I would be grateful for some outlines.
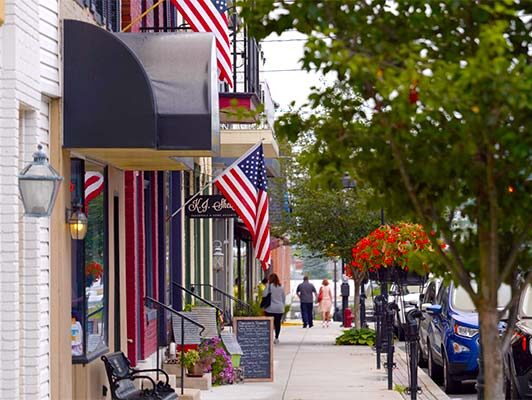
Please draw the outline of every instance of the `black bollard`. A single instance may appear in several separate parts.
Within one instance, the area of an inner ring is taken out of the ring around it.
[[[420,310],[418,308],[411,310],[407,313],[405,318],[406,322],[405,329],[404,327],[406,345],[409,349],[409,360],[410,379],[408,391],[409,391],[411,400],[417,400],[417,395],[420,390],[418,383],[417,369],[418,367],[418,357],[419,335],[419,320],[424,319]]]
[[[393,357],[394,357],[393,332],[393,325],[395,316],[398,310],[398,305],[395,302],[386,304],[385,321],[385,330],[387,334],[387,360],[386,364],[388,381],[388,390],[393,390],[393,369],[395,365]]]
[[[379,369],[381,368],[381,353],[383,346],[383,332],[384,302],[384,297],[381,295],[379,295],[374,297],[374,312],[376,324],[376,368]]]

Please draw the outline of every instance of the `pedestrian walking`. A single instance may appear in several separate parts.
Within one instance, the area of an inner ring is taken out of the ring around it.
[[[310,283],[308,276],[304,276],[303,281],[296,289],[296,293],[300,300],[301,311],[303,323],[303,328],[312,327],[313,325],[313,313],[314,295],[317,294],[316,289],[313,284]]]
[[[279,344],[279,336],[281,328],[281,321],[284,313],[285,301],[285,291],[281,284],[278,275],[272,272],[268,279],[269,283],[262,295],[265,299],[270,294],[270,302],[269,306],[265,308],[265,315],[274,317],[274,323],[275,337],[274,344]]]
[[[322,327],[329,327],[330,325],[332,301],[332,296],[331,291],[328,280],[324,279],[318,295],[319,310],[322,314]]]

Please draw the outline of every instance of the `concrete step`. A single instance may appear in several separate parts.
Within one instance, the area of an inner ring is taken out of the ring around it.
[[[212,373],[206,373],[201,377],[190,377],[185,375],[184,382],[184,387],[187,388],[203,390],[209,390],[212,386]],[[170,381],[170,385],[177,388],[180,388],[181,368],[179,364],[173,364],[163,363],[163,367],[164,371],[168,373]]]
[[[201,394],[200,390],[196,389],[184,389],[184,393],[182,396],[180,390],[175,391],[178,395],[178,399],[181,400],[201,400]]]
[[[203,390],[207,390],[211,389],[212,385],[212,377],[211,373],[207,373],[200,377],[194,377],[184,376],[184,387],[186,388]],[[180,390],[181,380],[180,376],[175,376],[175,385],[176,391]]]

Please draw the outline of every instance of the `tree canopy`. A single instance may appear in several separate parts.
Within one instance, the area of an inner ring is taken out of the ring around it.
[[[337,78],[333,86],[314,88],[306,108],[285,115],[278,121],[277,131],[292,140],[310,134],[314,141],[304,157],[311,174],[325,181],[347,171],[376,189],[375,195],[389,214],[421,223],[427,232],[434,230],[433,243],[445,268],[470,294],[480,313],[483,346],[497,346],[497,289],[503,281],[514,281],[518,271],[524,272],[524,280],[514,286],[514,300],[526,281],[531,280],[532,242],[532,154],[531,113],[532,109],[531,20],[532,3],[512,0],[485,2],[455,1],[425,1],[393,2],[389,1],[243,0],[240,4],[251,33],[260,39],[273,32],[279,33],[293,28],[308,35],[301,64],[303,69],[333,74]],[[497,398],[502,391],[501,353],[495,350],[486,366],[487,398]],[[450,248],[445,252],[435,245],[436,238],[444,239]],[[470,283],[473,278],[479,282],[477,292]],[[458,227],[456,217],[469,222]]]

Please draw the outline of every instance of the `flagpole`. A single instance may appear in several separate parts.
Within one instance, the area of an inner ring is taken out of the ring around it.
[[[258,146],[262,144],[264,140],[264,138],[262,138],[246,152],[230,165],[231,166],[226,167],[224,171],[230,169],[235,165],[239,163],[255,150]],[[211,183],[215,183],[223,174],[218,175],[220,176],[215,177],[215,179]]]
[[[206,189],[214,184],[219,177],[217,177],[202,187],[192,196],[180,207],[169,216],[167,217],[166,221],[168,221],[180,212],[186,206]],[[229,169],[240,162],[256,149],[260,145],[263,143],[264,139],[261,139],[245,153],[234,162],[228,167],[225,169]]]
[[[206,189],[211,186],[214,182],[215,181],[211,181],[198,190],[196,193],[187,200],[186,200],[184,204],[175,211],[169,216],[168,216],[166,220],[167,222],[180,212],[186,206]]]
[[[132,26],[138,22],[153,10],[156,8],[166,0],[159,0],[159,1],[145,11],[136,18],[129,24],[124,28],[120,32],[125,32],[129,30]]]

